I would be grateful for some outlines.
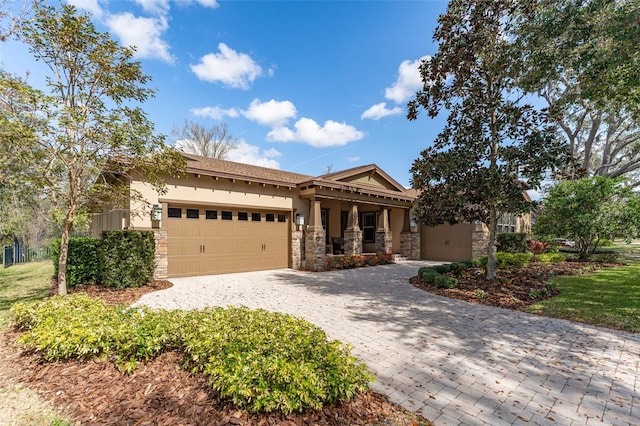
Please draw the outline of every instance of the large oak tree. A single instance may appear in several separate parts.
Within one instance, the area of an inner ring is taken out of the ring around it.
[[[415,120],[422,109],[431,117],[437,116],[443,109],[448,113],[447,124],[431,146],[424,150],[412,166],[412,186],[420,191],[416,213],[420,222],[428,225],[463,222],[481,222],[487,225],[489,231],[487,251],[487,279],[496,279],[496,234],[499,215],[506,212],[521,214],[528,212],[532,206],[523,197],[524,188],[537,188],[548,172],[564,162],[565,147],[557,139],[553,128],[545,120],[545,115],[523,101],[523,93],[516,87],[513,75],[515,63],[508,32],[519,3],[509,0],[451,0],[445,14],[440,15],[433,39],[438,42],[438,52],[431,58],[423,61],[419,67],[424,86],[408,104],[408,119]]]
[[[63,4],[58,8],[38,4],[33,19],[26,22],[20,30],[19,38],[28,45],[36,60],[44,62],[51,72],[46,79],[49,92],[45,94],[6,74],[1,75],[3,88],[8,87],[14,91],[21,106],[14,115],[10,109],[2,111],[2,121],[13,131],[2,134],[2,143],[13,147],[12,156],[29,160],[30,176],[51,199],[62,228],[58,283],[58,293],[66,294],[66,265],[69,238],[75,222],[92,208],[124,204],[130,195],[124,182],[133,169],[160,192],[164,190],[163,174],[180,172],[185,160],[178,152],[165,146],[163,137],[155,134],[152,125],[139,105],[154,94],[146,85],[151,80],[142,70],[140,63],[132,60],[134,49],[120,46],[106,33],[97,32],[88,14],[78,14],[73,6]]]

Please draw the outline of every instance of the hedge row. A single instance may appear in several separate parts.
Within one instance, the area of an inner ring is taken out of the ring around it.
[[[122,288],[139,287],[146,284],[152,279],[155,266],[155,244],[153,232],[147,231],[119,230],[121,231],[104,231],[101,238],[78,237],[70,239],[67,262],[67,287],[72,288],[87,284],[101,284],[108,287]],[[51,243],[52,255],[56,277],[58,273],[61,239],[56,239]]]

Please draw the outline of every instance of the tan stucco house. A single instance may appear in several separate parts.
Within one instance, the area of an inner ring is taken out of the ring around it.
[[[132,203],[129,209],[112,211],[93,215],[92,232],[95,236],[108,229],[126,229],[153,230],[156,238],[156,278],[187,276],[285,268],[321,270],[327,256],[338,254],[391,253],[414,259],[426,258],[423,252],[434,260],[438,257],[430,244],[431,239],[439,241],[438,233],[412,223],[412,212],[417,192],[405,188],[374,164],[362,166],[317,177],[217,159],[186,154],[187,166],[185,177],[167,177],[167,193],[159,194],[150,186],[133,177],[129,181],[130,188],[142,194],[147,203]],[[464,259],[470,258],[472,245],[481,244],[483,225],[463,225],[471,227],[468,239],[450,240],[437,250],[451,251],[458,244],[469,245],[469,252]],[[450,230],[443,227],[441,234]]]

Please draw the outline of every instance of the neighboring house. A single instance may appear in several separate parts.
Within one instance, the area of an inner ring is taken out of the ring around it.
[[[186,177],[166,177],[167,193],[160,194],[134,177],[129,181],[130,189],[140,191],[147,203],[132,204],[128,209],[95,214],[92,223],[92,234],[98,236],[103,230],[120,229],[154,230],[156,238],[156,278],[187,276],[286,268],[322,270],[328,254],[394,253],[413,259],[438,257],[420,235],[425,228],[412,225],[412,214],[417,192],[406,189],[376,165],[372,164],[316,177],[188,154],[184,154],[187,160]],[[451,249],[446,244],[442,249],[446,251]]]

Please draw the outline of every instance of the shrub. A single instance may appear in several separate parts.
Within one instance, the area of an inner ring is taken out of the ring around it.
[[[497,263],[498,267],[504,268],[513,267],[522,267],[527,265],[532,258],[532,254],[528,253],[509,253],[499,252],[496,254],[497,258]]]
[[[539,255],[538,256],[537,254],[536,259],[546,264],[553,263],[558,263],[562,262],[566,260],[566,255],[561,253],[544,253]]]
[[[124,288],[139,287],[146,284],[152,279],[155,265],[155,244],[153,232],[147,231],[123,230],[119,231],[103,231],[102,240],[101,256],[103,265],[102,284],[108,287]]]
[[[498,250],[502,252],[513,253],[523,253],[527,251],[527,246],[526,242],[527,234],[525,233],[501,233],[497,235],[497,246]]]
[[[440,264],[442,265],[437,265],[433,267],[434,270],[440,274],[445,274],[451,272],[451,264]]]
[[[288,315],[244,308],[212,309],[187,313],[187,325],[183,327],[186,361],[192,372],[201,372],[208,377],[210,385],[224,397],[228,397],[236,404],[254,412],[266,411],[301,412],[307,407],[318,409],[325,403],[348,399],[366,388],[372,377],[367,371],[365,365],[349,355],[350,348],[334,340],[329,342],[324,331],[308,322]]]
[[[610,251],[608,252],[602,252],[593,254],[589,256],[589,260],[594,262],[607,263],[614,263],[618,262],[619,256],[619,252]]]
[[[531,240],[529,243],[529,249],[532,253],[537,255],[541,254],[546,253],[550,245],[549,243],[540,241],[538,240]]]
[[[458,283],[457,279],[452,277],[441,275],[437,275],[434,279],[434,284],[439,288],[447,288],[449,289],[457,287]]]
[[[324,265],[326,271],[355,268],[365,266],[373,266],[393,263],[393,255],[389,253],[377,253],[379,254],[367,255],[351,255],[329,256],[325,260]]]
[[[102,272],[100,258],[100,252],[101,240],[98,238],[80,237],[74,237],[69,240],[66,271],[67,287],[72,288],[86,284],[100,283]],[[51,241],[52,260],[54,265],[54,273],[56,277],[59,271],[58,266],[60,254],[60,250],[61,238]]]
[[[423,267],[419,269],[418,274],[421,279],[425,282],[430,284],[434,282],[434,277],[440,274],[435,269],[428,267]]]
[[[457,276],[461,275],[468,267],[464,262],[458,262],[450,264],[450,272]]]
[[[140,361],[145,361],[167,350],[179,350],[185,354],[183,367],[207,376],[210,386],[237,405],[255,412],[281,411],[286,414],[308,408],[319,409],[325,404],[349,399],[359,392],[366,390],[373,377],[364,364],[350,355],[351,348],[335,340],[329,340],[325,332],[307,321],[288,315],[244,308],[212,308],[199,311],[154,311],[142,308],[128,308],[108,306],[83,294],[75,294],[70,296],[58,296],[37,302],[18,302],[11,309],[11,318],[16,328],[27,332],[19,338],[26,348],[42,354],[45,360],[84,359],[100,356],[114,357],[119,368],[126,373],[132,372]]]

